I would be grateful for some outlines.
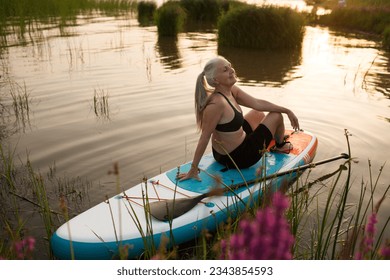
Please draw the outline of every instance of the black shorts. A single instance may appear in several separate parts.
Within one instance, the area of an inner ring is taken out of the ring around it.
[[[213,149],[213,155],[216,161],[222,164],[230,169],[234,169],[236,164],[239,168],[247,168],[251,166],[260,160],[262,156],[264,151],[269,145],[273,138],[273,135],[265,125],[261,124],[253,131],[251,127],[248,122],[244,120],[243,128],[246,133],[246,136],[243,142],[235,149],[229,153],[230,157],[227,155],[223,155],[219,153]],[[232,158],[234,160],[235,164],[232,162]]]

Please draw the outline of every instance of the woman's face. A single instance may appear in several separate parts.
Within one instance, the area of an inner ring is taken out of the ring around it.
[[[220,59],[217,63],[214,79],[216,83],[216,86],[221,85],[228,86],[232,86],[237,82],[235,70],[232,67],[230,62],[226,60]]]

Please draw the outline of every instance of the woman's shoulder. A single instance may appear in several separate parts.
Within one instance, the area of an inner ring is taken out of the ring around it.
[[[209,109],[219,109],[225,105],[224,102],[226,102],[223,97],[223,96],[217,93],[212,93],[208,98],[208,100],[206,108],[209,107],[211,108]]]
[[[245,94],[245,92],[240,88],[236,85],[234,85],[231,90],[232,94],[235,99],[237,99],[239,95],[243,93]]]
[[[223,104],[224,97],[220,94],[217,92],[212,92],[214,93],[210,94],[209,99],[210,103],[221,104]]]
[[[248,106],[249,104],[254,102],[255,100],[252,96],[237,86],[234,86],[232,89],[232,93],[236,101],[241,105]]]

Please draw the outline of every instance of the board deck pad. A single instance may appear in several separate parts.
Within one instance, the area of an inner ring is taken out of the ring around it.
[[[167,172],[168,178],[177,186],[186,190],[198,193],[206,193],[212,188],[216,186],[216,181],[213,176],[221,178],[222,185],[227,185],[229,186],[244,183],[255,179],[259,177],[258,172],[262,166],[266,166],[266,170],[265,174],[272,174],[279,168],[289,161],[291,156],[285,154],[271,153],[266,152],[264,156],[266,161],[261,160],[254,165],[248,168],[242,169],[239,171],[235,169],[226,169],[225,166],[215,161],[212,155],[207,155],[203,157],[199,165],[200,171],[199,176],[201,181],[191,179],[183,181],[179,181],[176,179],[178,170],[180,173],[188,172],[191,166],[191,163],[187,163],[177,168],[171,170]]]
[[[212,155],[210,154],[203,156],[199,165],[200,171],[199,176],[202,180],[200,181],[193,179],[182,181],[177,180],[177,172],[184,173],[189,171],[191,167],[191,162],[184,164],[177,168],[171,170],[166,173],[167,177],[178,187],[190,191],[197,193],[205,193],[207,192],[216,185],[215,180],[213,176],[219,177],[222,181],[222,184],[230,186],[243,183],[254,180],[259,177],[259,170],[266,168],[265,175],[270,174],[277,173],[279,169],[297,155],[301,153],[311,140],[311,136],[307,134],[296,134],[291,131],[287,131],[289,135],[288,141],[290,141],[293,145],[293,150],[291,150],[289,154],[273,152],[266,152],[260,160],[254,165],[248,168],[242,169],[239,171],[235,169],[226,169],[225,166],[215,161]],[[274,146],[274,141],[271,141],[270,147]]]

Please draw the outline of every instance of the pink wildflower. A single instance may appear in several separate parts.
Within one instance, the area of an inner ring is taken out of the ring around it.
[[[279,260],[292,258],[291,249],[294,239],[290,232],[290,228],[284,215],[285,211],[289,205],[287,198],[282,194],[278,192],[273,195],[272,205],[258,211],[254,220],[244,219],[240,222],[238,233],[232,235],[229,240],[222,240],[220,244],[221,246],[221,254],[220,258],[225,259],[274,259]]]
[[[381,248],[380,253],[381,256],[386,259],[390,259],[390,242],[388,241],[386,245],[385,245]]]
[[[30,256],[33,251],[35,247],[35,239],[32,237],[28,237],[24,239],[23,239],[20,241],[14,243],[14,247],[17,259],[24,259],[29,256]]]
[[[373,249],[374,239],[376,231],[376,222],[377,224],[376,212],[372,213],[367,224],[365,228],[363,239],[360,246],[360,251],[356,253],[355,259],[363,259],[365,255],[371,251]]]

